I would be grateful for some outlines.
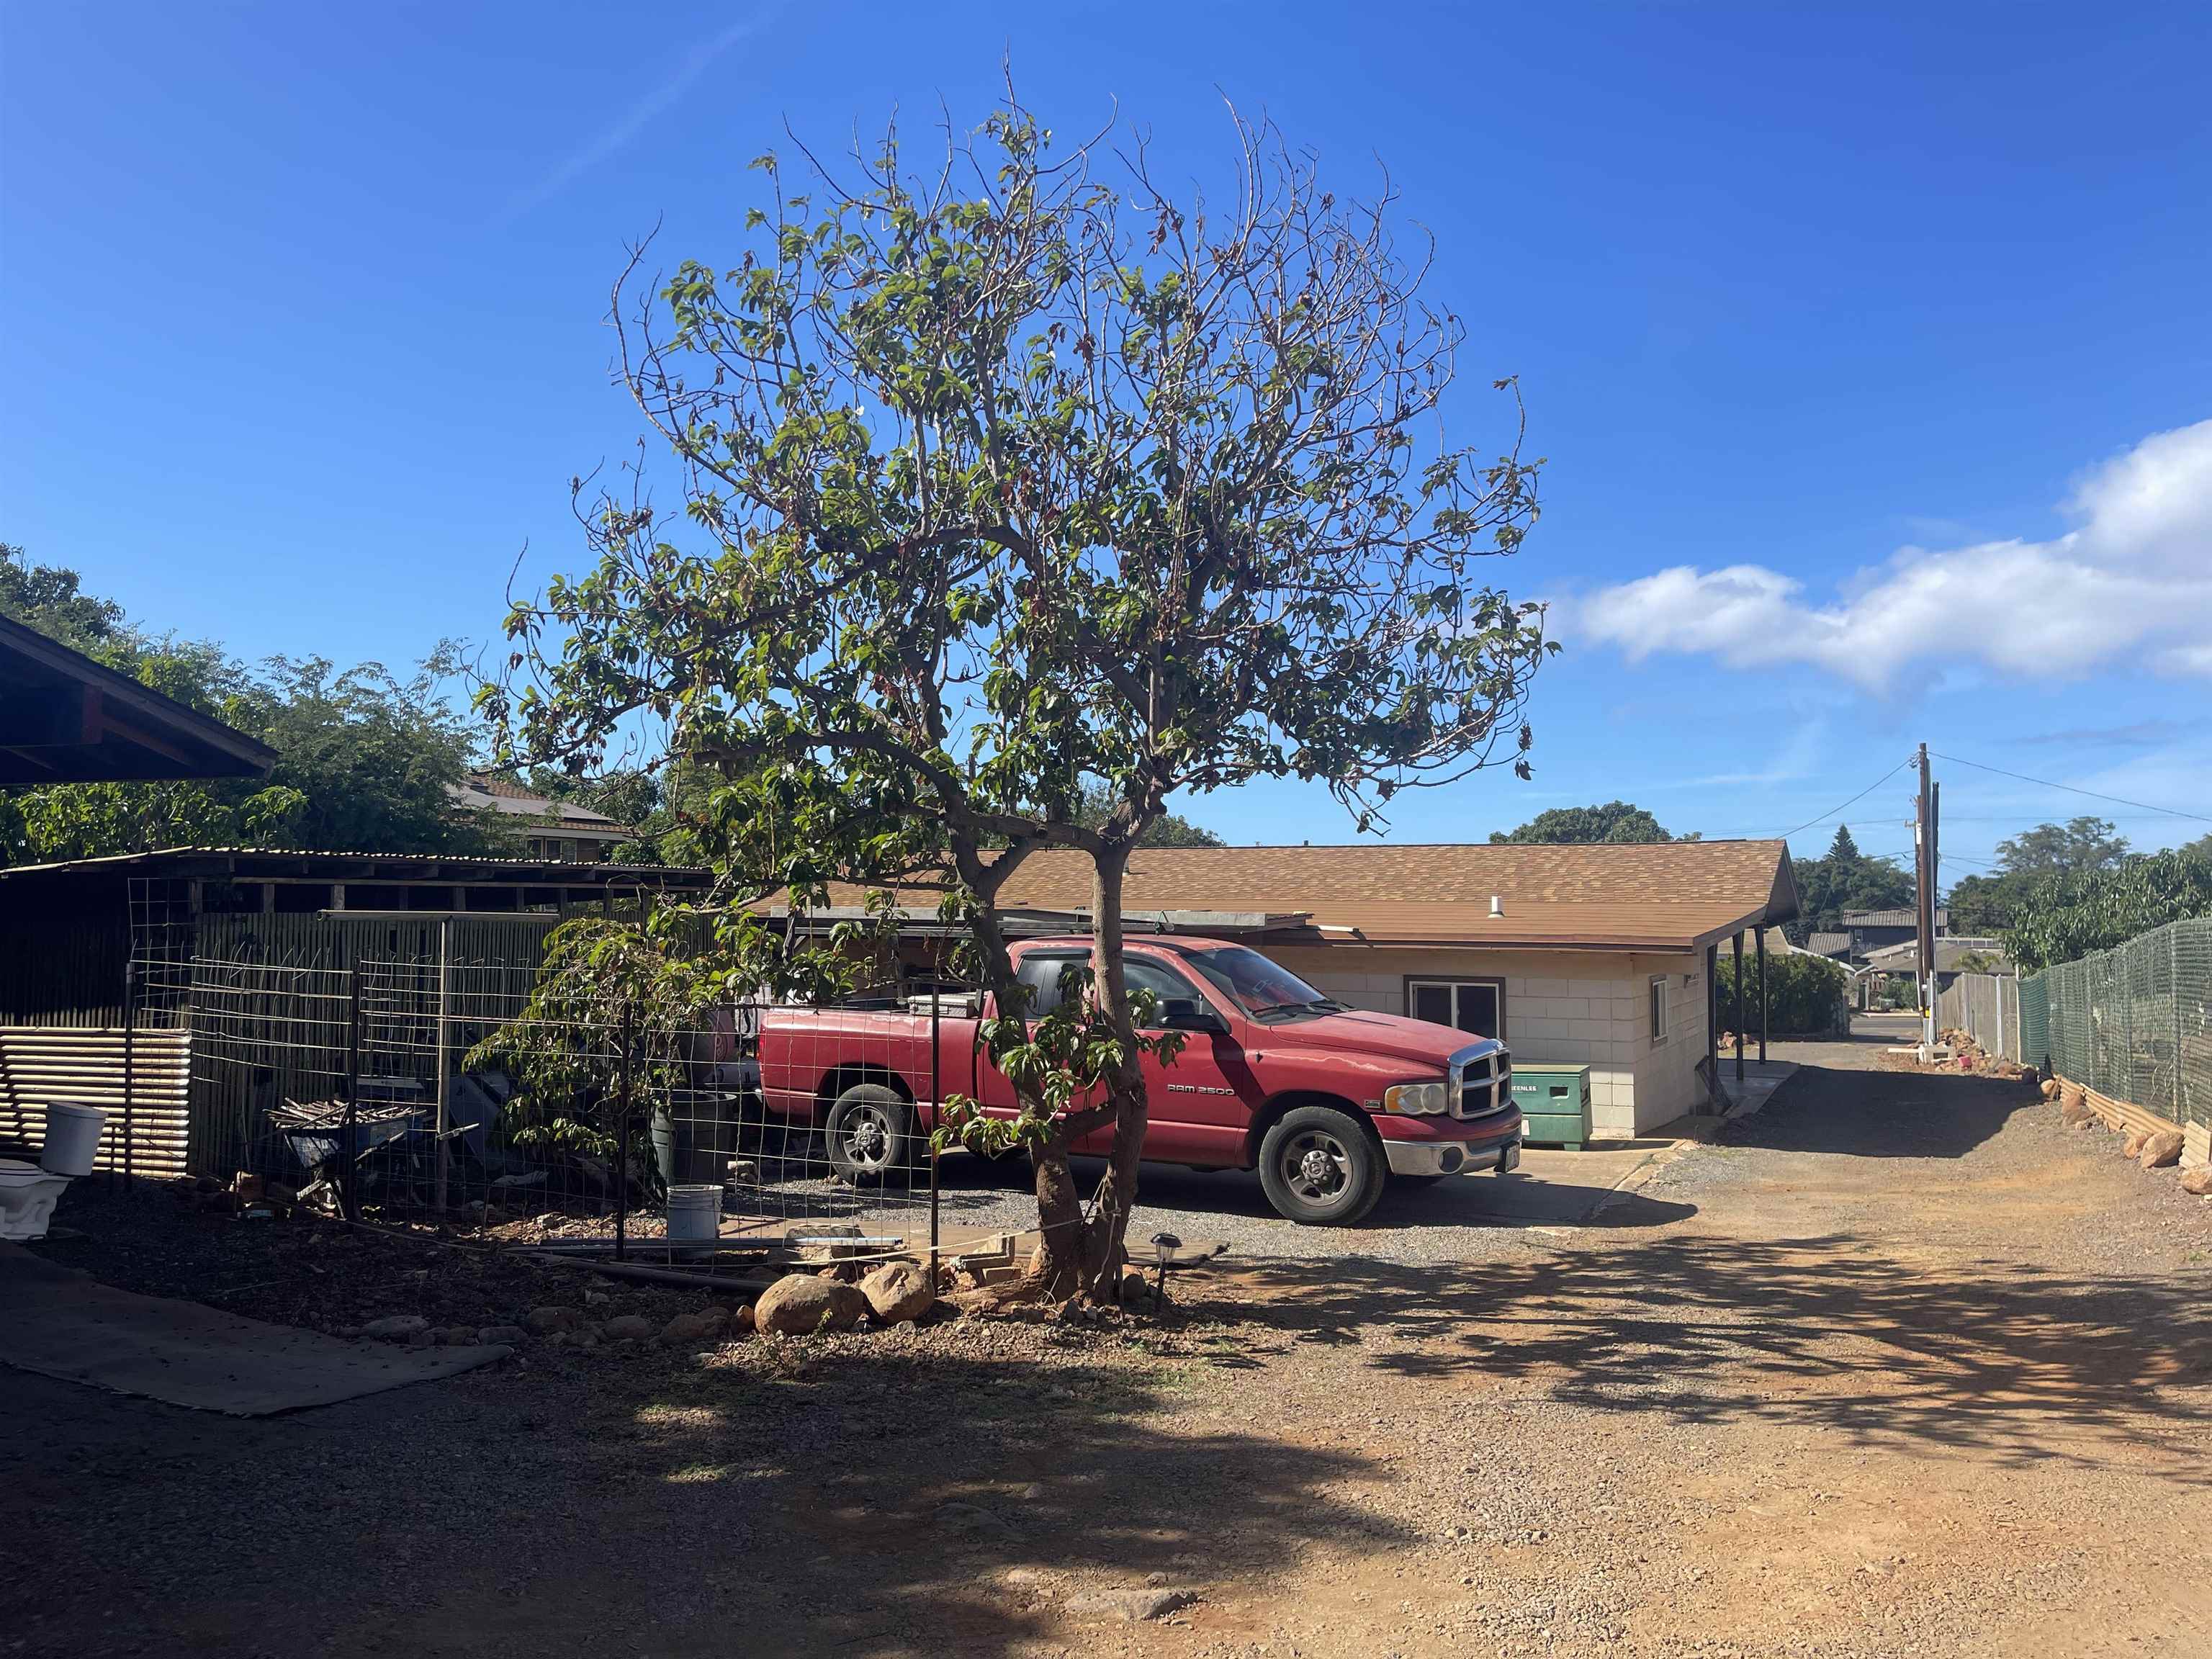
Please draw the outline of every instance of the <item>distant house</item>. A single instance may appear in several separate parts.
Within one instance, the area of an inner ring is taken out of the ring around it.
[[[454,803],[464,810],[495,812],[526,833],[526,855],[532,860],[577,863],[600,863],[613,858],[616,848],[638,839],[634,828],[574,802],[550,799],[495,775],[473,775],[453,790]]]
[[[2002,940],[1993,937],[1948,936],[1937,939],[1935,951],[1938,989],[1948,985],[1962,970],[1961,961],[1971,955],[1991,959],[1990,972],[2007,973],[2014,971],[2014,964],[2006,957]],[[1875,950],[1866,957],[1866,965],[1880,975],[1897,975],[1911,981],[1919,971],[1917,942],[1908,941]]]
[[[1917,940],[1917,914],[1911,908],[1898,908],[1845,912],[1841,918],[1842,927],[1850,936],[1849,954],[1862,959],[1886,947]],[[1940,908],[1935,912],[1935,933],[1940,938],[1948,931],[1948,910]]]
[[[1852,936],[1849,932],[1815,932],[1809,935],[1804,949],[1807,953],[1841,961],[1853,955]]]

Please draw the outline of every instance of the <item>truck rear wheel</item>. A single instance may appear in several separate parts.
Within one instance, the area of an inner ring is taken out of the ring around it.
[[[1363,1220],[1381,1200],[1388,1174],[1386,1160],[1366,1126],[1356,1115],[1327,1106],[1295,1107],[1269,1129],[1261,1143],[1258,1163],[1263,1188],[1277,1212],[1301,1224],[1350,1225]]]
[[[911,1106],[894,1090],[881,1084],[858,1084],[839,1095],[830,1110],[823,1129],[827,1157],[836,1176],[850,1186],[876,1185],[890,1173],[906,1165],[910,1158],[914,1118]]]

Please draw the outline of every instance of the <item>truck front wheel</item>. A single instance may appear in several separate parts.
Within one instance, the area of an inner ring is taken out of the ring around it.
[[[837,1177],[855,1187],[878,1184],[891,1172],[907,1164],[910,1153],[914,1118],[911,1106],[895,1090],[880,1084],[858,1084],[839,1095],[830,1109],[823,1129],[828,1158]]]
[[[1381,1200],[1388,1174],[1386,1161],[1366,1126],[1353,1114],[1329,1107],[1305,1106],[1293,1109],[1267,1131],[1260,1148],[1259,1173],[1268,1200],[1279,1214],[1302,1224],[1349,1225],[1363,1220]]]

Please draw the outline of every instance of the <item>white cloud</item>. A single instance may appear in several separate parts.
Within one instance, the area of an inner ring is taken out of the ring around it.
[[[1876,689],[1891,684],[1909,664],[1953,660],[2018,673],[2075,675],[2126,658],[2169,673],[2212,676],[2212,420],[2154,435],[2083,477],[2065,505],[2078,526],[2051,541],[1997,540],[1936,551],[1908,546],[1825,600],[1808,597],[1803,581],[1760,565],[1737,565],[1708,571],[1685,564],[1601,591],[1567,607],[1571,631],[1621,647],[1634,661],[1659,651],[1709,654],[1737,667],[1803,662]]]

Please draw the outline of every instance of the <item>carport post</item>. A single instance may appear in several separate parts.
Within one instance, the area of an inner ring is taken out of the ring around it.
[[[1733,1018],[1735,1078],[1740,1083],[1745,1079],[1745,1005],[1743,933],[1740,928],[1735,933],[1732,939],[1734,995],[1734,1013]]]
[[[1768,1061],[1769,998],[1767,954],[1765,940],[1765,930],[1762,927],[1755,936],[1758,973],[1760,1024],[1759,1054],[1759,1062],[1763,1065]]]

